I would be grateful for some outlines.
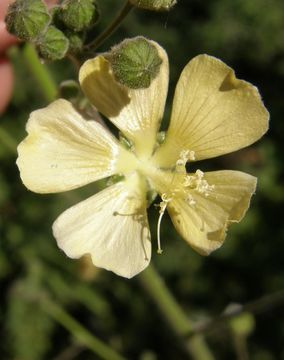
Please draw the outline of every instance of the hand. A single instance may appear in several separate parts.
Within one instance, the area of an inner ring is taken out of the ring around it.
[[[18,39],[7,32],[4,20],[7,9],[9,5],[14,0],[0,0],[0,77],[1,81],[0,92],[0,114],[4,112],[5,109],[8,104],[12,94],[14,80],[14,76],[12,66],[8,60],[5,56],[5,52],[8,48],[10,46],[17,43]],[[46,0],[46,3],[50,6],[56,4],[57,0]]]
[[[17,39],[8,33],[6,30],[4,19],[6,11],[8,6],[11,1],[9,0],[2,0],[0,3],[0,77],[1,81],[0,94],[0,114],[3,112],[11,97],[14,79],[12,67],[8,60],[4,56],[3,54],[6,49],[17,41]]]

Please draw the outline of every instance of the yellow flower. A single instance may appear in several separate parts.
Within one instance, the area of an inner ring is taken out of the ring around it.
[[[151,246],[147,215],[147,194],[154,190],[160,195],[162,200],[159,207],[158,238],[160,243],[159,229],[163,213],[167,210],[178,233],[199,253],[207,254],[220,247],[224,240],[228,224],[238,222],[243,218],[256,187],[256,177],[237,171],[223,171],[186,173],[185,163],[222,155],[249,145],[259,139],[267,131],[269,115],[262,102],[257,89],[249,83],[236,78],[232,69],[216,58],[206,55],[197,56],[189,62],[183,71],[176,87],[170,124],[163,143],[158,145],[156,139],[164,109],[168,85],[168,60],[165,52],[158,44],[151,42],[156,46],[163,61],[159,74],[147,89],[127,89],[115,81],[108,61],[102,55],[87,61],[80,70],[80,81],[83,91],[95,107],[120,130],[132,145],[128,151],[105,127],[94,121],[87,121],[67,101],[60,99],[45,108],[32,113],[27,124],[28,137],[18,146],[19,157],[17,161],[23,182],[30,190],[40,193],[54,193],[70,190],[115,174],[122,174],[124,179],[65,211],[54,223],[53,232],[60,248],[71,258],[77,258],[89,253],[95,265],[112,271],[129,279],[146,268],[151,258]]]

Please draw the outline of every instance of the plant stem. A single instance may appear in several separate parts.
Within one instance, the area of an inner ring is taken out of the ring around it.
[[[18,145],[14,138],[10,135],[8,131],[2,127],[0,127],[0,143],[2,144],[14,154],[16,153],[17,145]]]
[[[133,8],[133,5],[128,1],[127,0],[123,7],[120,11],[119,13],[110,25],[92,42],[87,45],[87,48],[92,51],[95,51],[112,33],[119,27],[121,23],[128,14]]]
[[[191,356],[195,360],[212,360],[214,358],[206,343],[201,335],[194,335],[186,341],[185,337],[193,331],[193,325],[166,286],[164,282],[156,271],[153,266],[150,266],[142,272],[139,278],[143,286],[155,302],[162,314],[163,314],[174,331],[183,341],[186,348]]]
[[[246,304],[234,307],[231,311],[226,310],[220,315],[208,321],[203,322],[195,324],[194,325],[192,333],[188,334],[189,338],[194,333],[207,333],[213,331],[223,330],[224,326],[226,326],[228,320],[247,312],[251,313],[256,314],[263,311],[266,311],[278,306],[283,305],[284,299],[284,290],[281,290],[274,293],[266,295],[256,300],[250,302]]]
[[[38,83],[41,90],[43,94],[45,99],[48,103],[54,101],[56,98],[58,93],[56,84],[52,78],[51,75],[45,65],[42,64],[35,49],[33,45],[27,43],[24,47],[23,51],[23,55],[26,62],[28,66],[30,71]]]
[[[80,343],[84,345],[91,350],[102,359],[109,360],[125,360],[125,358],[115,352],[115,351],[92,334],[86,329],[77,321],[71,316],[62,308],[58,305],[48,300],[43,303],[43,309],[55,320],[59,323],[71,333]]]

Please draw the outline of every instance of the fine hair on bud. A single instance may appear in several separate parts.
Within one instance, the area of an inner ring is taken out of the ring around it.
[[[37,39],[41,34],[45,32],[47,28],[51,21],[51,17],[45,4],[43,0],[16,0],[9,6],[5,20],[7,29],[10,33],[16,36],[20,39],[26,41],[33,41]]]
[[[139,8],[155,11],[167,11],[171,9],[176,3],[178,1],[174,0],[129,0],[131,4]]]
[[[162,61],[156,46],[154,42],[142,37],[136,37],[131,39],[127,39],[113,48],[109,54],[108,52],[105,56],[110,63],[115,77],[118,82],[132,89],[148,88],[159,72]]]
[[[63,58],[66,54],[68,50],[69,46],[69,41],[66,37],[62,31],[53,26],[49,26],[47,30],[39,40],[37,44],[40,54],[44,59],[52,61],[59,60]]]
[[[67,28],[75,32],[79,32],[82,31],[87,30],[96,24],[99,18],[99,12],[97,4],[95,0],[65,0],[60,7],[58,14],[58,16]]]

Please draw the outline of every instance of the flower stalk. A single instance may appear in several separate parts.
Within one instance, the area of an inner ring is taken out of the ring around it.
[[[123,7],[115,18],[105,30],[92,42],[87,45],[87,47],[90,51],[94,52],[107,38],[111,36],[114,31],[118,28],[124,19],[134,7],[129,1],[126,1],[126,2]]]
[[[92,351],[102,359],[109,360],[125,360],[125,358],[115,352],[115,351],[92,334],[62,308],[58,305],[48,300],[44,302],[43,309],[56,321],[59,323],[73,335],[80,343],[85,346]]]
[[[185,347],[194,360],[213,360],[214,358],[211,352],[202,336],[203,335],[194,335],[187,340],[184,338],[193,332],[193,324],[184,312],[171,293],[158,273],[152,265],[151,265],[139,275],[139,280],[146,291],[151,297],[167,320],[169,324],[178,337],[182,338]]]
[[[24,47],[23,52],[23,56],[28,66],[30,71],[38,83],[43,95],[47,103],[54,101],[57,98],[58,92],[56,83],[55,83],[45,65],[42,64],[35,49],[33,45],[27,43]]]

